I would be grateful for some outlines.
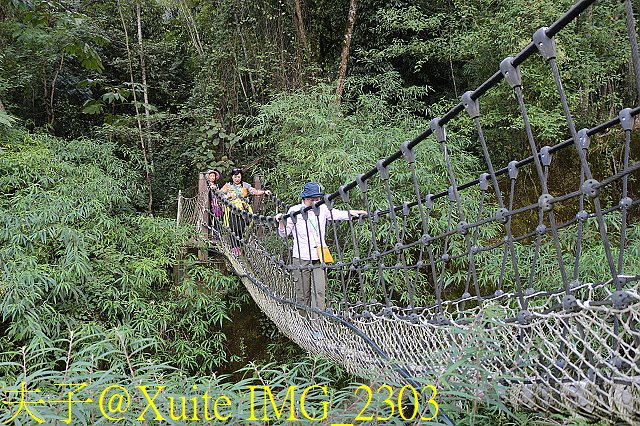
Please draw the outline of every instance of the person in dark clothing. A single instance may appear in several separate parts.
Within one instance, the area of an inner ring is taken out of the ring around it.
[[[207,172],[207,185],[209,192],[209,238],[214,241],[218,241],[220,234],[219,224],[218,221],[222,217],[223,207],[217,194],[219,190],[217,182],[220,178],[220,173],[216,170],[212,169]]]

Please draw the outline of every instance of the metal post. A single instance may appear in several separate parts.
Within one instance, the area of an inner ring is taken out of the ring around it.
[[[252,208],[254,213],[259,214],[262,210],[262,200],[263,196],[257,196],[253,198],[253,204]],[[262,182],[264,179],[264,175],[255,175],[254,178],[254,188],[258,190],[262,189]],[[256,237],[261,238],[263,234],[262,227],[258,226],[256,230]]]
[[[177,211],[176,225],[177,227],[180,223],[180,219],[182,206],[182,199],[181,190],[179,190],[178,198]]]
[[[207,177],[205,172],[200,172],[199,174],[198,208],[199,212],[198,217],[198,225],[200,229],[201,236],[200,241],[208,239],[209,235],[209,213],[210,197],[207,185]],[[199,260],[206,261],[208,260],[208,251],[201,249],[203,243],[198,243],[198,256]]]

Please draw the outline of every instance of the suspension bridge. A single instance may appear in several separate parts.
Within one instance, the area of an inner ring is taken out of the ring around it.
[[[516,409],[567,413],[590,420],[620,420],[640,426],[640,295],[640,226],[631,219],[637,218],[640,195],[630,184],[640,178],[640,161],[636,121],[640,107],[629,105],[607,121],[576,130],[556,59],[555,36],[587,10],[596,0],[581,0],[548,27],[540,28],[521,52],[496,64],[496,72],[475,90],[464,93],[459,104],[430,123],[430,127],[410,141],[398,143],[398,151],[307,208],[288,215],[289,206],[275,196],[264,196],[251,213],[228,204],[219,192],[207,190],[201,173],[201,191],[195,198],[178,198],[178,223],[194,225],[204,244],[214,228],[221,232],[215,248],[226,255],[258,305],[288,337],[312,354],[320,354],[355,374],[384,376],[396,380],[427,378],[437,386],[439,377],[452,366],[477,395],[499,388],[499,398]],[[306,268],[322,270],[327,282],[325,312],[297,304],[295,292],[292,240],[279,235],[274,215],[284,213],[282,220],[306,231],[324,203],[329,209],[365,209],[368,215],[343,221],[328,221],[325,236],[335,263],[316,262]],[[497,169],[489,153],[483,131],[482,99],[488,93],[506,83],[513,92],[512,102],[520,117],[531,154]],[[552,146],[538,146],[531,126],[520,69],[541,56],[546,61],[565,119],[566,139]],[[486,170],[475,179],[463,182],[456,176],[444,126],[454,118],[470,120],[475,127]],[[420,164],[434,159],[422,158],[416,148],[423,143],[439,143],[450,186],[439,191],[423,186],[416,171]],[[595,165],[599,153],[590,152],[590,139],[606,132],[619,144],[620,155],[612,159],[614,173],[603,174]],[[640,100],[640,62],[631,0],[623,0],[627,29],[625,38]],[[212,196],[221,202],[229,213],[250,224],[239,236],[210,210]],[[398,199],[395,176],[412,177],[400,184],[412,186],[413,200]],[[557,157],[573,158],[574,171],[553,164]],[[467,351],[476,366],[455,365]],[[233,256],[231,243],[241,244],[241,256]],[[560,189],[550,184],[553,179],[564,181]]]

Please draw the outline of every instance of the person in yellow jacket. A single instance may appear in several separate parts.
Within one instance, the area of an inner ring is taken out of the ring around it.
[[[248,183],[242,181],[242,169],[235,166],[232,170],[230,181],[223,186],[220,190],[232,205],[243,210],[250,210],[248,195],[270,195],[272,191],[266,190],[258,190],[254,188]],[[232,214],[228,211],[228,225],[231,231],[230,241],[233,253],[236,257],[241,255],[240,244],[239,240],[241,239],[246,225],[244,218],[240,216]]]

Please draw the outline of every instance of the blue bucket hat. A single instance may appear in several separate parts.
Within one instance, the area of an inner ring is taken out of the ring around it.
[[[304,198],[323,197],[324,195],[321,190],[320,184],[317,182],[309,182],[304,185],[302,193],[300,194],[300,198]]]

